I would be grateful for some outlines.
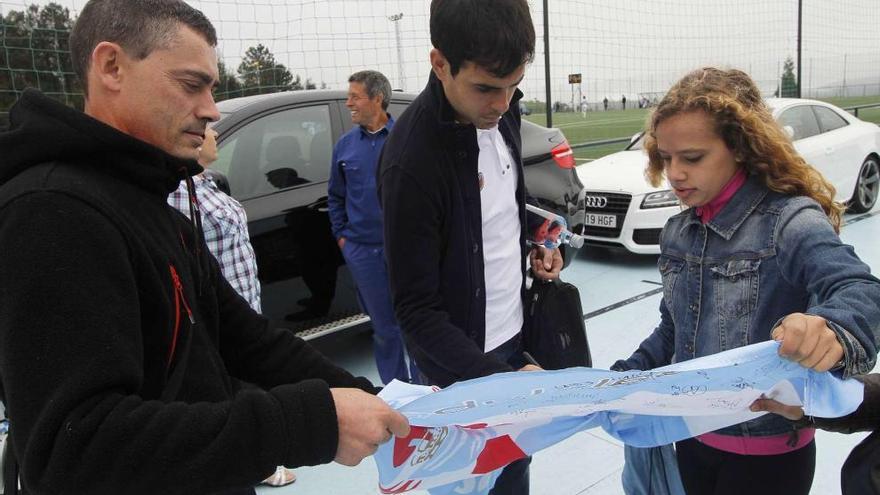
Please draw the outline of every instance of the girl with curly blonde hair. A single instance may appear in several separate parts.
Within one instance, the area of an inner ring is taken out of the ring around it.
[[[647,122],[646,147],[650,162],[645,175],[656,186],[665,179],[686,209],[669,219],[660,236],[661,255],[658,261],[663,283],[660,324],[629,358],[615,363],[613,370],[650,369],[772,339],[780,342],[779,354],[817,371],[834,371],[846,377],[870,371],[876,359],[876,333],[880,327],[880,283],[838,235],[843,207],[833,202],[834,188],[796,152],[788,135],[776,123],[752,79],[742,71],[705,68],[688,74],[671,88]],[[683,485],[688,495],[759,494],[809,494],[815,467],[814,429],[796,426],[779,416],[756,413],[752,420],[676,443],[676,455]]]
[[[649,163],[646,175],[652,185],[657,186],[663,182],[665,162],[658,152],[655,134],[658,125],[672,115],[701,109],[714,117],[715,130],[735,156],[737,161],[749,174],[760,178],[769,189],[788,195],[806,196],[814,199],[828,216],[835,230],[839,231],[844,206],[834,202],[835,188],[814,168],[799,155],[788,136],[775,120],[754,83],[746,73],[735,69],[725,71],[714,68],[705,68],[689,74],[670,89],[649,119],[645,147],[649,157]]]

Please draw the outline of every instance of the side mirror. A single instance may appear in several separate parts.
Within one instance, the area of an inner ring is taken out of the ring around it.
[[[784,127],[783,125],[783,129],[788,136],[793,139],[795,134],[794,128],[793,127],[789,125],[785,125]]]

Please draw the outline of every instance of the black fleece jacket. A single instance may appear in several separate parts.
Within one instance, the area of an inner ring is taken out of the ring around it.
[[[860,407],[850,415],[839,418],[813,418],[816,427],[829,431],[844,433],[869,431],[873,432],[854,448],[844,463],[841,473],[841,487],[843,495],[880,495],[880,374],[873,373],[853,378],[864,382],[865,388],[864,399]]]
[[[335,366],[289,331],[272,328],[226,282],[195,228],[165,202],[182,178],[202,170],[194,161],[181,160],[33,91],[26,91],[10,112],[10,131],[0,135],[0,389],[11,424],[11,444],[21,469],[21,482],[26,493],[153,494],[195,494],[256,485],[279,465],[296,466],[326,463],[334,459],[338,438],[335,410],[329,387],[356,387],[372,391],[372,385]]]

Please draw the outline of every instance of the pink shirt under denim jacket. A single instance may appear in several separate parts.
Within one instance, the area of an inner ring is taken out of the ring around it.
[[[713,448],[742,455],[777,455],[787,453],[801,448],[809,444],[815,436],[815,428],[805,428],[793,433],[789,433],[759,437],[747,437],[724,435],[710,432],[696,437],[697,440]],[[747,175],[744,169],[740,168],[722,189],[716,197],[705,205],[697,207],[695,212],[703,224],[708,223],[723,209],[734,195],[746,181]]]

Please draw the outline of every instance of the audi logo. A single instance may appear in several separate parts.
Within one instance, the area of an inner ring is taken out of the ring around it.
[[[589,208],[606,208],[608,201],[607,197],[599,196],[585,196],[585,206]]]

